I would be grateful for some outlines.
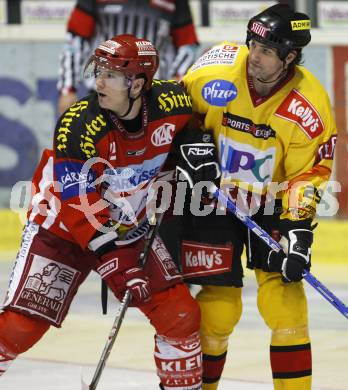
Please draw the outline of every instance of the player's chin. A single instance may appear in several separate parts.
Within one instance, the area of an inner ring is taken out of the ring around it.
[[[249,76],[253,77],[257,77],[258,76],[260,72],[260,68],[255,66],[251,64],[249,64],[248,68],[248,72]]]
[[[98,95],[98,99],[99,105],[103,108],[107,109],[108,107],[107,99],[105,95],[104,96]]]
[[[251,67],[253,66],[248,66],[248,74],[250,77],[254,77],[255,75],[255,68]]]

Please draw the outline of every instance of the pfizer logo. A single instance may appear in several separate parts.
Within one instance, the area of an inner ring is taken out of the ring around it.
[[[224,80],[213,80],[203,86],[202,91],[202,95],[203,99],[211,105],[216,106],[224,106],[230,101],[234,100],[237,96],[237,89],[235,85],[231,82]]]

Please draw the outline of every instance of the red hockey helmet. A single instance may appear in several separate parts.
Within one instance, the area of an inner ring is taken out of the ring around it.
[[[102,43],[98,46],[89,60],[85,68],[84,73],[84,78],[95,77],[97,73],[98,67],[113,71],[122,72],[128,79],[140,75],[144,75],[146,79],[144,89],[147,90],[151,87],[152,81],[158,67],[159,61],[158,52],[151,42],[145,39],[140,39],[130,34],[122,34],[114,37]]]

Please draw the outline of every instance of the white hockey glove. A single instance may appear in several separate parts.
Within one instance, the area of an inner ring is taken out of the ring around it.
[[[193,63],[196,57],[196,53],[198,48],[198,44],[187,44],[189,45],[184,45],[178,48],[177,54],[172,64],[169,69],[169,78],[181,79],[185,74],[189,68]]]

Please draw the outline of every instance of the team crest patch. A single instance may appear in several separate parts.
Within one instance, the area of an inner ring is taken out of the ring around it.
[[[275,115],[289,121],[296,123],[309,139],[313,139],[322,133],[324,129],[324,125],[322,119],[317,111],[307,98],[295,89],[293,89],[279,107],[275,113]]]
[[[171,123],[164,123],[163,125],[159,127],[155,130],[154,131],[151,136],[151,141],[153,145],[158,147],[171,144],[172,141],[175,133],[175,125]]]
[[[71,299],[71,291],[77,280],[80,273],[76,270],[68,266],[38,255],[31,255],[25,273],[26,275],[24,281],[11,306],[23,310],[28,311],[41,317],[46,318],[50,323],[59,324],[64,316],[65,302]]]

